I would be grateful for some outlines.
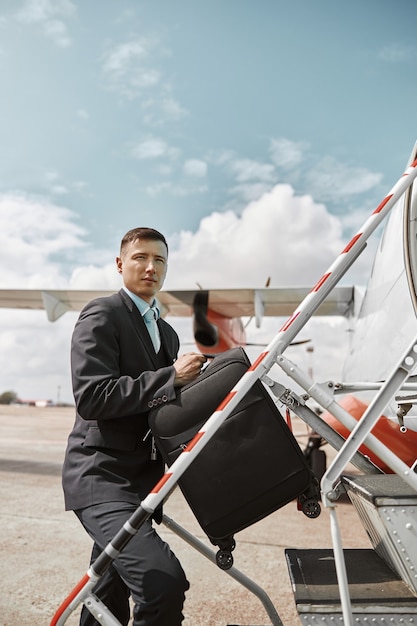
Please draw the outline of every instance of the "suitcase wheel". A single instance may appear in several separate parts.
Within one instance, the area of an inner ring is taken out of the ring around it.
[[[229,570],[233,565],[233,561],[234,563],[233,557],[230,551],[228,550],[219,550],[216,554],[216,562],[218,567],[223,570]]]
[[[321,511],[321,507],[317,499],[313,498],[306,498],[301,500],[301,510],[307,517],[312,518],[316,518],[320,515]]]

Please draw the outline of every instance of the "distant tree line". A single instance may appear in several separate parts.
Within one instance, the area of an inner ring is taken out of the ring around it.
[[[17,393],[11,390],[7,390],[0,394],[0,405],[6,405],[15,404],[32,406],[43,407],[53,407],[51,406],[66,407],[73,406],[73,404],[59,401],[54,403],[52,400],[24,400],[20,399]]]
[[[0,404],[4,405],[11,404],[15,403],[18,399],[18,396],[16,392],[8,390],[0,394]]]

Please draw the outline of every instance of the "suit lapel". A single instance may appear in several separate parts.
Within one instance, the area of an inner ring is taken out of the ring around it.
[[[172,364],[177,356],[175,350],[173,350],[171,337],[167,329],[167,324],[163,321],[159,319],[157,322],[160,334],[161,342],[161,347],[165,349],[165,352],[167,356],[169,364]]]

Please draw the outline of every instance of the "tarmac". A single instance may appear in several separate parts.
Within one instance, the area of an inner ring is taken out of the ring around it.
[[[48,626],[59,606],[88,570],[91,541],[73,514],[64,510],[61,482],[61,468],[67,437],[74,421],[74,407],[35,407],[0,405],[0,512],[1,528],[0,545],[1,563],[0,626]],[[286,548],[332,548],[328,510],[322,506],[321,516],[311,520],[297,510],[296,501],[291,503],[236,535],[237,546],[233,554],[235,567],[258,585],[268,597],[268,611],[260,599],[175,534],[169,527],[160,525],[157,530],[170,545],[181,561],[191,585],[186,598],[183,626],[263,626],[271,624],[270,606],[274,608],[284,626],[297,626],[301,623],[296,610],[284,553]],[[344,498],[336,507],[344,548],[369,548],[370,542],[352,505]],[[208,540],[177,488],[164,506],[165,513],[206,545],[214,554],[216,550]],[[308,427],[297,418],[293,418],[293,431],[302,448],[307,444]],[[78,625],[79,606],[65,622],[69,626]],[[325,449],[330,460],[335,454],[326,444]]]

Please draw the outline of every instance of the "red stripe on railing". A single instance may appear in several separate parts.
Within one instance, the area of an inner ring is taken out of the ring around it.
[[[160,490],[169,479],[172,475],[171,473],[166,473],[161,479],[155,486],[150,493],[158,493]]]
[[[349,252],[355,243],[362,237],[363,233],[359,233],[355,235],[344,249],[341,254],[343,254]]]
[[[205,433],[199,431],[194,437],[187,445],[185,451],[188,452],[192,450],[193,448],[204,435]]]
[[[323,284],[324,284],[331,274],[332,273],[328,273],[324,275],[323,275],[313,288],[312,291],[313,292],[317,292]]]
[[[231,391],[221,403],[216,410],[216,412],[218,412],[222,411],[236,394],[236,391]]]
[[[259,356],[255,361],[248,369],[248,371],[252,371],[256,369],[256,368],[259,364],[265,357],[268,353],[269,352],[264,352],[259,355]]]
[[[374,211],[373,214],[377,214],[377,213],[381,212],[381,211],[393,196],[393,194],[387,196]]]
[[[287,321],[282,327],[279,332],[282,332],[288,329],[295,320],[299,316],[300,312],[298,312],[294,315],[290,317]]]

